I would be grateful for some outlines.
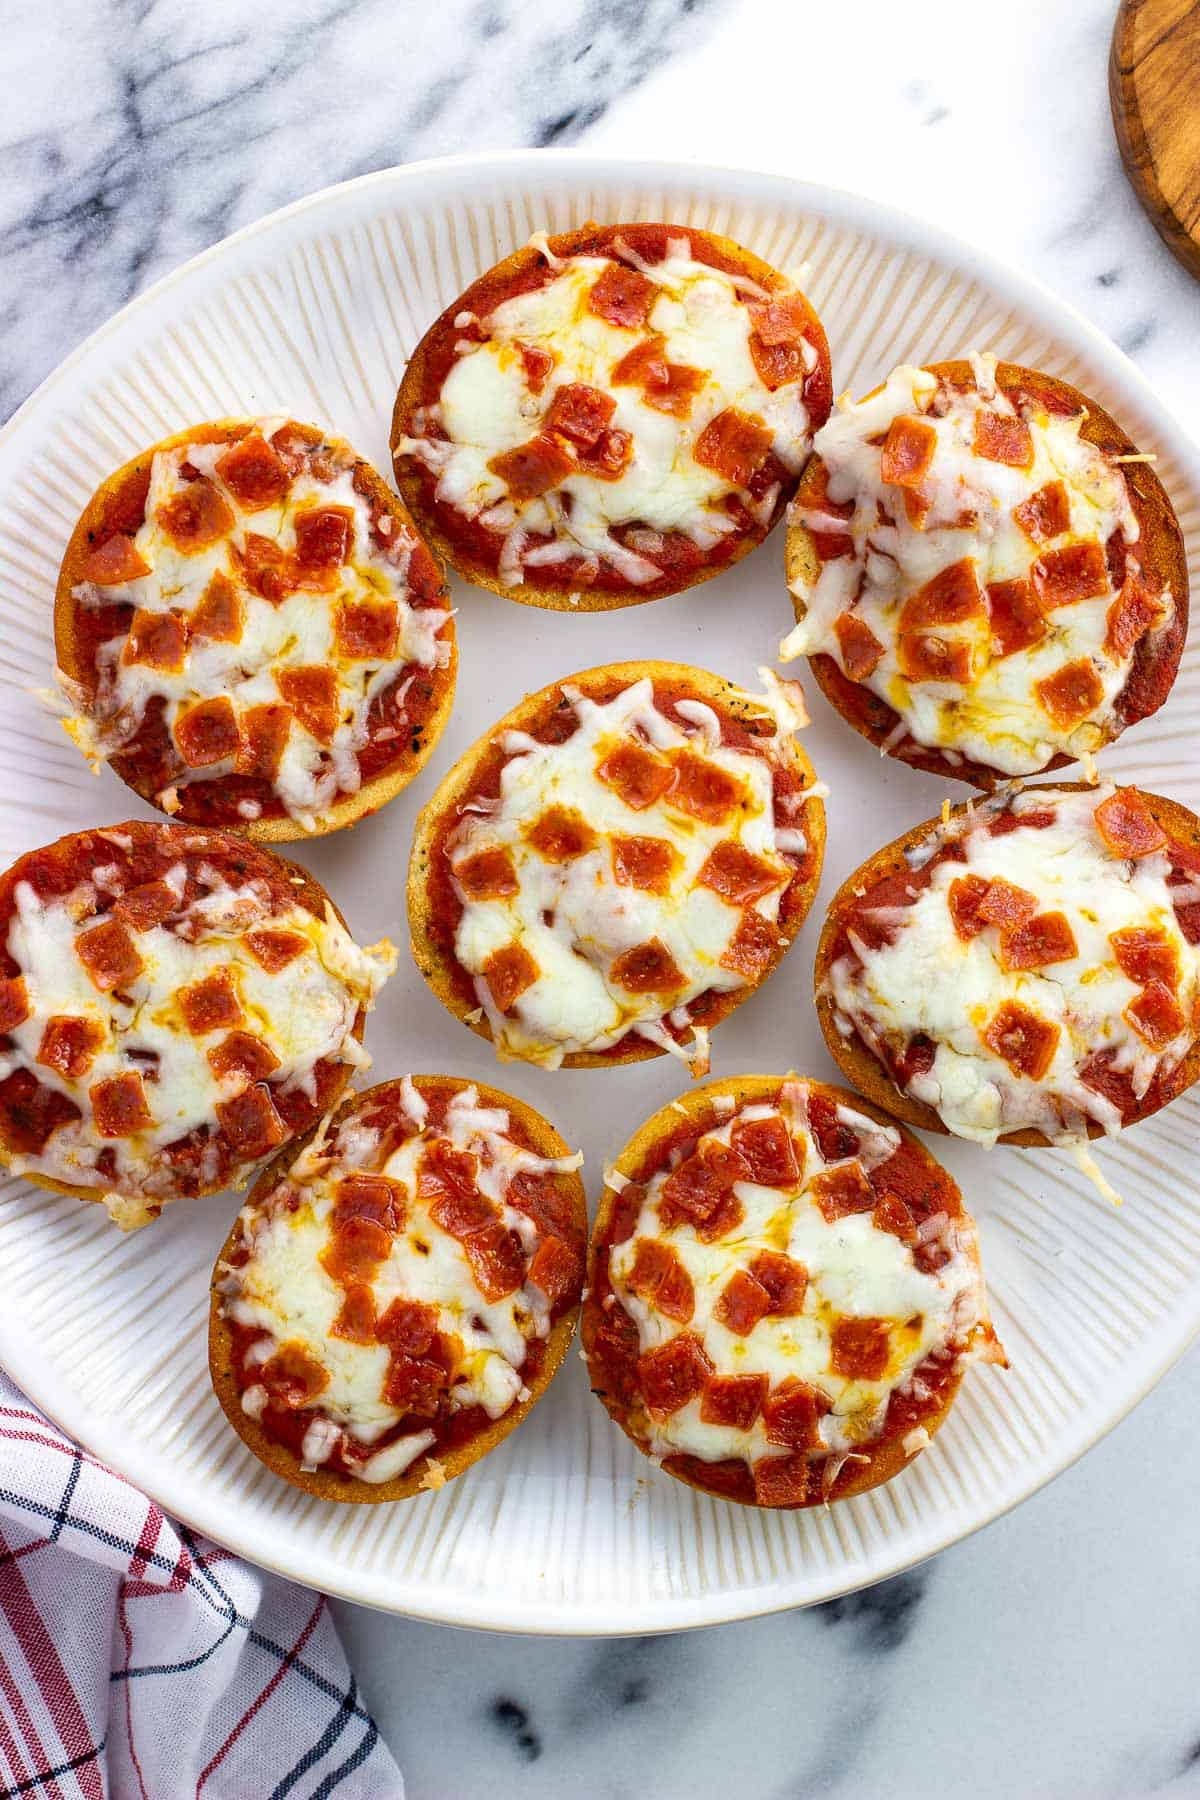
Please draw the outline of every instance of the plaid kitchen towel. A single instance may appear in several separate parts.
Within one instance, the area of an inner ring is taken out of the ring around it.
[[[268,1799],[398,1800],[403,1781],[360,1698],[324,1598],[264,1573],[168,1519],[152,1501],[63,1437],[0,1372],[0,1794],[48,1800],[264,1800]]]

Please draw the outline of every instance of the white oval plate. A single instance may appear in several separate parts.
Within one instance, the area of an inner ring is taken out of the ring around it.
[[[237,1202],[226,1196],[175,1208],[149,1230],[123,1239],[96,1208],[9,1180],[0,1185],[0,1358],[35,1401],[83,1444],[188,1522],[253,1560],[350,1600],[442,1621],[526,1632],[640,1632],[728,1620],[827,1598],[910,1565],[992,1519],[1061,1471],[1141,1398],[1200,1328],[1200,1198],[1194,1176],[1200,1105],[1190,1095],[1100,1155],[1127,1205],[1113,1210],[1061,1156],[936,1144],[981,1221],[985,1266],[1012,1370],[972,1369],[954,1414],[931,1450],[886,1488],[822,1512],[774,1515],[710,1500],[655,1471],[605,1417],[574,1354],[533,1417],[500,1449],[442,1493],[395,1505],[343,1506],[313,1500],[265,1472],[228,1428],[209,1389],[205,1348],[208,1274]],[[386,171],[319,193],[243,231],[154,286],[71,356],[0,433],[0,664],[6,723],[0,739],[0,864],[65,832],[146,812],[109,771],[94,779],[33,692],[51,681],[51,604],[58,561],[77,512],[102,475],[153,440],[207,417],[286,411],[334,427],[386,471],[390,404],[407,355],[430,321],[474,276],[541,227],[557,231],[590,219],[665,219],[728,233],[783,269],[808,264],[804,282],[829,331],[837,387],[864,391],[900,359],[929,360],[978,348],[1051,370],[1090,392],[1160,457],[1157,465],[1195,547],[1200,547],[1200,459],[1128,361],[1079,317],[1032,282],[930,226],[848,194],[754,173],[546,152],[454,159]],[[358,830],[297,848],[363,935],[407,939],[402,887],[414,814],[453,759],[525,691],[599,662],[660,655],[696,662],[750,683],[790,622],[779,533],[745,563],[692,592],[630,611],[574,617],[527,609],[457,583],[462,669],[454,721],[416,787]],[[442,1071],[497,1080],[545,1111],[586,1155],[590,1191],[637,1122],[678,1092],[682,1074],[671,1060],[610,1071],[565,1073],[495,1065],[488,1048],[443,1012],[406,956],[367,1028],[377,1076]],[[806,745],[832,791],[824,899],[868,851],[940,809],[943,784],[880,758],[817,699]],[[820,904],[780,972],[714,1036],[714,1075],[762,1069],[831,1073],[810,1002]],[[1198,658],[1192,648],[1166,707],[1104,756],[1105,770],[1200,806]]]

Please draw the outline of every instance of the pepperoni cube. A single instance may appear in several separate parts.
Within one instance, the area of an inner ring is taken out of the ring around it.
[[[290,486],[290,478],[284,463],[274,449],[256,431],[247,434],[224,451],[216,460],[215,471],[245,512],[254,512],[278,505],[286,495]]]
[[[538,497],[558,486],[575,468],[575,459],[561,439],[545,431],[524,444],[490,459],[487,467],[505,483],[512,498],[519,502]]]
[[[1060,1036],[1059,1027],[1017,1001],[1006,1001],[999,1007],[981,1034],[984,1043],[1018,1075],[1040,1082],[1053,1060]]]
[[[300,1342],[292,1340],[283,1344],[261,1367],[259,1380],[266,1388],[273,1403],[290,1409],[300,1410],[308,1406],[329,1384],[329,1375]]]
[[[188,622],[184,615],[176,611],[155,612],[138,609],[134,614],[121,658],[123,665],[142,665],[170,672],[181,671],[186,661],[188,643]]]
[[[749,1264],[749,1272],[755,1280],[768,1293],[768,1315],[776,1317],[797,1316],[803,1312],[809,1277],[807,1267],[782,1253],[770,1251],[759,1251]]]
[[[887,1323],[883,1318],[843,1316],[837,1320],[832,1332],[831,1369],[849,1380],[877,1381],[883,1376],[889,1359],[890,1343]]]
[[[963,623],[983,615],[983,596],[978,580],[974,557],[966,557],[944,568],[907,598],[900,611],[899,626],[901,633],[923,632],[934,626]]]
[[[177,548],[188,553],[195,553],[211,547],[230,532],[234,524],[234,514],[226,501],[210,481],[200,478],[186,484],[157,510],[157,519],[161,528]]]
[[[521,359],[526,381],[532,393],[536,395],[541,393],[547,379],[557,360],[555,354],[545,349],[516,339],[513,344]]]
[[[1124,1010],[1123,1016],[1147,1043],[1157,1050],[1164,1049],[1183,1033],[1187,1026],[1187,1019],[1176,997],[1162,981],[1152,981],[1143,990]]]
[[[80,580],[100,586],[123,585],[150,573],[150,565],[142,558],[130,536],[119,533],[88,553],[80,567]]]
[[[1106,846],[1117,857],[1135,859],[1163,850],[1168,842],[1167,834],[1154,818],[1144,800],[1135,788],[1117,790],[1097,806],[1094,814],[1095,824]]]
[[[1006,930],[1023,924],[1037,913],[1039,904],[1035,895],[1002,878],[995,878],[988,883],[978,909],[979,920],[985,925],[994,925]]]
[[[710,888],[733,906],[742,907],[774,889],[786,884],[788,877],[735,841],[726,840],[716,845],[697,874],[696,884]]]
[[[1039,703],[1056,725],[1065,730],[1073,728],[1084,721],[1101,703],[1104,697],[1103,686],[1090,660],[1081,658],[1062,666],[1054,675],[1034,683],[1034,691]]]
[[[654,409],[682,419],[690,416],[696,396],[705,385],[706,377],[701,369],[668,361],[665,365],[665,379],[646,384],[643,393],[646,404]]]
[[[782,935],[774,924],[757,911],[747,910],[743,915],[736,931],[720,961],[720,966],[743,976],[748,982],[757,980],[764,972],[784,941]]]
[[[799,1507],[808,1504],[814,1468],[802,1452],[776,1456],[761,1458],[752,1465],[752,1475],[757,1505],[764,1507]]]
[[[875,1229],[898,1238],[903,1242],[911,1244],[917,1240],[917,1229],[911,1213],[903,1199],[891,1192],[885,1192],[878,1200],[873,1211],[872,1222]]]
[[[693,457],[696,462],[720,475],[734,487],[746,489],[752,476],[765,462],[772,449],[774,434],[759,420],[731,407],[717,414],[702,430],[693,446]]]
[[[653,1239],[640,1238],[635,1247],[634,1260],[625,1279],[628,1289],[651,1304],[656,1311],[684,1325],[693,1318],[695,1301],[693,1282],[680,1257],[670,1246]]]
[[[242,639],[245,621],[245,608],[241,593],[232,581],[222,571],[216,571],[210,579],[200,600],[190,618],[190,631],[192,638],[235,643]]]
[[[844,671],[850,679],[857,682],[865,680],[876,668],[884,655],[884,646],[866,623],[856,613],[844,611],[835,618],[833,628],[839,644]]]
[[[523,835],[544,860],[553,864],[565,864],[585,854],[593,848],[597,841],[596,835],[578,811],[559,806],[549,808],[531,825],[525,828]]]
[[[1001,659],[1030,648],[1045,636],[1047,629],[1045,618],[1030,581],[1024,577],[1004,582],[988,584],[987,597],[994,654]]]
[[[463,1240],[463,1249],[471,1266],[476,1283],[487,1302],[495,1302],[522,1287],[525,1280],[525,1262],[519,1241],[514,1233],[498,1220]]]
[[[583,1262],[579,1251],[560,1238],[552,1235],[542,1239],[530,1263],[527,1280],[542,1292],[552,1307],[560,1305],[567,1300],[576,1301],[579,1297],[583,1276]]]
[[[1078,956],[1078,947],[1068,919],[1061,911],[1038,914],[1024,923],[1002,933],[1000,943],[1000,965],[1007,971],[1040,968],[1070,960]]]
[[[976,875],[969,874],[951,881],[947,894],[947,903],[956,934],[962,941],[970,941],[982,931],[987,921],[981,917],[981,908],[990,886],[988,881]]]
[[[687,978],[679,968],[666,945],[659,938],[653,938],[617,957],[610,968],[610,979],[630,993],[670,994],[685,986]]]
[[[1157,980],[1173,990],[1178,987],[1181,971],[1177,948],[1163,932],[1150,928],[1126,927],[1111,933],[1109,939],[1118,966],[1127,977],[1138,985],[1146,985]]]
[[[682,1162],[667,1178],[660,1192],[657,1207],[660,1220],[667,1228],[683,1223],[699,1226],[711,1219],[729,1196],[736,1181],[746,1178],[747,1170],[740,1156],[729,1148],[710,1142]]]
[[[215,1075],[222,1080],[237,1074],[248,1081],[260,1081],[280,1067],[280,1059],[261,1038],[243,1031],[232,1031],[219,1043],[207,1051],[207,1060]]]
[[[1122,661],[1131,656],[1144,634],[1162,622],[1166,609],[1161,597],[1151,594],[1139,577],[1131,577],[1125,581],[1116,600],[1109,606],[1106,618],[1105,650],[1115,661]]]
[[[334,1225],[328,1243],[318,1256],[318,1262],[333,1281],[345,1286],[373,1281],[379,1269],[389,1256],[392,1242],[391,1234],[370,1218],[350,1217]]]
[[[614,749],[596,767],[597,779],[614,790],[629,809],[637,811],[646,810],[663,796],[675,780],[675,769],[663,758],[633,741],[623,741]]]
[[[306,571],[335,571],[349,561],[353,545],[354,515],[350,509],[342,507],[305,508],[295,515],[296,559],[299,566]]]
[[[399,636],[399,617],[397,604],[393,599],[367,598],[343,600],[335,611],[335,644],[338,655],[348,660],[384,662],[395,658]]]
[[[725,822],[738,806],[742,798],[742,787],[737,779],[721,767],[684,749],[674,755],[675,780],[669,796],[669,804],[706,824],[721,824]]]
[[[764,385],[772,391],[787,383],[803,380],[806,372],[804,350],[805,331],[811,326],[811,313],[802,295],[783,293],[748,306],[753,325],[749,345],[756,371]]]
[[[789,383],[802,381],[806,373],[804,354],[799,342],[771,344],[766,342],[758,332],[752,332],[749,339],[750,354],[760,381],[771,392]]]
[[[383,1386],[382,1399],[402,1414],[431,1419],[436,1417],[441,1407],[442,1396],[449,1384],[448,1373],[439,1360],[410,1357],[393,1352]]]
[[[126,986],[142,974],[144,963],[129,933],[119,921],[110,919],[75,938],[75,951],[95,985],[102,993]]]
[[[670,1416],[697,1396],[714,1370],[699,1338],[688,1332],[683,1332],[638,1358],[637,1378],[647,1409],[660,1416]]]
[[[181,903],[167,882],[160,880],[138,885],[128,890],[114,905],[112,914],[136,930],[148,931],[170,916]]]
[[[1044,485],[1025,501],[1013,508],[1013,517],[1025,535],[1035,544],[1040,544],[1063,534],[1070,527],[1070,506],[1065,484],[1059,479]]]
[[[1034,564],[1031,573],[1042,606],[1046,611],[1103,595],[1108,591],[1107,565],[1103,545],[1093,540],[1044,551]]]
[[[967,641],[934,635],[900,633],[897,646],[897,659],[901,673],[910,681],[948,683],[965,686],[971,678],[972,662],[971,644]]]
[[[54,1132],[62,1125],[80,1118],[80,1108],[56,1090],[45,1086],[27,1069],[21,1068],[0,1082],[0,1138],[9,1151],[25,1155],[40,1155]]]
[[[247,588],[274,606],[278,606],[297,590],[300,574],[294,558],[271,539],[257,533],[246,532],[240,553],[235,549]]]
[[[64,1015],[53,1015],[47,1020],[36,1056],[37,1062],[56,1071],[66,1079],[76,1080],[87,1074],[107,1036],[104,1026],[97,1019]]]
[[[917,488],[931,466],[937,443],[937,433],[932,425],[920,418],[900,415],[891,422],[881,449],[880,475],[883,482],[905,488]]]
[[[266,1086],[258,1083],[249,1087],[239,1095],[217,1103],[215,1111],[220,1128],[239,1157],[244,1160],[256,1160],[284,1141],[288,1133]]]
[[[759,1415],[768,1391],[769,1379],[765,1374],[714,1375],[705,1383],[701,1393],[700,1416],[702,1422],[739,1430],[749,1430]]]
[[[617,480],[633,458],[634,440],[630,433],[620,428],[614,427],[605,431],[594,447],[579,454],[579,468],[596,479]]]
[[[0,1033],[9,1033],[28,1018],[31,1011],[25,979],[21,976],[0,978]]]
[[[344,1341],[365,1345],[374,1344],[377,1319],[375,1296],[370,1286],[363,1284],[353,1284],[346,1288],[339,1311],[329,1328],[330,1335]]]
[[[406,1358],[421,1358],[427,1356],[438,1338],[438,1314],[434,1305],[400,1296],[392,1301],[376,1322],[375,1338]]]
[[[337,673],[331,666],[319,664],[286,668],[276,673],[276,684],[283,698],[293,710],[300,722],[315,740],[326,746],[332,742],[339,718]]]
[[[819,1443],[818,1422],[822,1410],[829,1410],[818,1403],[818,1397],[810,1387],[795,1378],[790,1378],[773,1389],[762,1408],[766,1436],[769,1441],[797,1450],[813,1447]]]
[[[292,709],[284,703],[267,702],[248,708],[241,714],[239,724],[239,742],[234,764],[236,773],[273,781],[278,773],[293,721]]]
[[[610,423],[617,404],[611,396],[593,387],[580,383],[568,383],[556,389],[545,418],[545,426],[564,435],[586,449],[596,445]]]
[[[1031,469],[1034,461],[1034,450],[1032,434],[1027,423],[1020,418],[982,409],[976,413],[973,446],[974,454],[978,457],[1021,469]]]
[[[514,941],[492,953],[483,963],[483,972],[497,1009],[502,1013],[508,1013],[522,994],[538,979],[540,971],[536,962],[523,945]]]
[[[204,767],[213,765],[234,757],[239,745],[238,727],[232,703],[227,696],[218,696],[198,703],[180,714],[174,724],[174,739],[183,761],[190,767]]]
[[[827,1222],[833,1223],[846,1215],[873,1211],[876,1197],[861,1161],[854,1159],[816,1172],[809,1178],[809,1191]]]
[[[783,1119],[777,1116],[750,1120],[740,1120],[733,1126],[730,1144],[746,1165],[748,1179],[762,1186],[783,1190],[791,1188],[799,1180],[801,1151]]]
[[[384,1176],[356,1170],[347,1172],[336,1184],[333,1218],[337,1226],[353,1218],[367,1219],[390,1233],[395,1233],[404,1223],[406,1212],[406,1192],[403,1185]]]
[[[221,1028],[228,1028],[240,1025],[243,1015],[231,973],[227,968],[220,968],[198,982],[186,986],[178,991],[178,1000],[189,1032],[198,1037]]]
[[[713,1308],[713,1317],[732,1333],[741,1336],[748,1336],[771,1309],[770,1296],[758,1280],[745,1270],[739,1269],[727,1281]]]
[[[664,894],[669,892],[672,874],[679,857],[670,843],[656,838],[613,836],[611,840],[611,853],[614,879],[618,885],[630,886],[643,891]]]
[[[436,1188],[423,1171],[419,1190],[424,1196],[433,1191],[436,1195],[430,1206],[430,1214],[439,1227],[450,1235],[462,1240],[496,1222],[498,1215],[495,1205],[472,1183],[468,1186],[446,1183]]]
[[[246,933],[242,941],[255,959],[268,973],[275,974],[309,948],[309,940],[301,934],[290,930],[268,928],[258,928]]]
[[[654,283],[639,271],[610,261],[590,289],[587,301],[588,310],[614,325],[631,329],[645,325],[658,291]]]
[[[489,848],[452,864],[452,874],[468,901],[478,901],[508,897],[518,892],[519,885],[511,853],[504,848]]]
[[[127,1071],[94,1083],[89,1091],[96,1129],[102,1137],[114,1139],[126,1138],[148,1129],[154,1122],[147,1102],[141,1075],[135,1071]]]
[[[660,335],[655,334],[638,342],[614,365],[609,378],[614,386],[636,386],[645,389],[652,387],[665,388],[670,381],[665,341]]]

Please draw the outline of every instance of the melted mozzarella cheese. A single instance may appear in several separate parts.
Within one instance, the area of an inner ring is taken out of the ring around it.
[[[668,1012],[676,1024],[687,1023],[686,1007],[704,991],[728,992],[745,985],[745,976],[721,965],[747,909],[774,923],[793,868],[783,853],[803,854],[803,830],[777,823],[772,774],[791,730],[802,718],[784,683],[772,682],[755,703],[774,714],[778,731],[752,751],[720,745],[720,725],[710,708],[688,701],[679,707],[695,724],[684,730],[656,709],[651,679],[642,679],[603,705],[567,688],[579,725],[563,744],[546,744],[522,735],[510,742],[495,811],[464,814],[449,844],[452,871],[483,850],[504,849],[512,859],[519,890],[493,899],[472,899],[457,887],[463,910],[455,934],[455,957],[472,976],[499,1053],[557,1068],[567,1053],[604,1050],[634,1031],[678,1055],[681,1046],[660,1024]],[[721,823],[704,823],[673,803],[669,793],[649,807],[634,810],[596,771],[621,744],[648,744],[663,752],[690,746],[742,786],[741,804]],[[744,910],[696,880],[713,847],[732,840],[777,872],[777,883]],[[666,948],[684,980],[664,1008],[662,993],[633,994],[614,981],[611,968],[620,956],[655,939]],[[615,881],[612,837],[650,838],[670,847],[675,859],[666,893],[653,892]],[[525,833],[552,807],[580,816],[595,836],[593,848],[567,862],[545,861]],[[489,958],[516,942],[532,957],[539,974],[507,1013],[498,1009],[484,970]],[[700,1033],[687,1052],[701,1070],[706,1056]]]
[[[156,695],[165,701],[164,721],[169,730],[183,711],[202,700],[227,695],[238,715],[252,707],[281,702],[277,676],[291,669],[324,666],[335,673],[337,726],[329,745],[322,743],[294,715],[273,786],[286,812],[310,830],[340,795],[355,793],[362,784],[358,756],[369,739],[368,718],[374,700],[401,677],[405,668],[430,670],[445,665],[451,647],[438,636],[450,613],[409,604],[406,573],[415,538],[396,524],[384,555],[372,540],[370,503],[354,486],[352,453],[343,445],[325,446],[328,474],[319,479],[308,464],[293,478],[283,503],[247,512],[217,472],[217,464],[229,445],[185,443],[154,455],[144,521],[132,541],[150,573],[118,586],[78,585],[73,596],[81,606],[127,602],[149,613],[194,613],[211,579],[218,573],[236,586],[244,612],[244,625],[236,642],[193,636],[179,671],[124,661],[125,633],[100,645],[97,658],[99,684],[96,700],[66,726],[85,753],[102,759],[126,749]],[[332,592],[296,591],[276,604],[248,590],[239,579],[237,557],[250,533],[267,539],[286,554],[296,550],[296,514],[323,506],[344,509],[352,515],[352,542]],[[209,479],[232,511],[234,524],[217,542],[202,550],[181,550],[158,521],[159,510],[188,487],[180,469],[185,462]],[[340,653],[335,636],[335,610],[341,603],[391,599],[397,606],[398,636],[393,656],[351,660]],[[235,766],[231,758],[176,774],[174,786],[224,778]],[[279,420],[254,421],[264,438],[278,426]],[[60,682],[75,705],[81,698],[60,670]]]
[[[992,836],[986,809],[978,824],[958,835],[967,863],[941,862],[913,903],[888,912],[891,941],[876,950],[856,942],[860,962],[844,956],[831,967],[827,984],[844,1034],[858,1033],[869,1046],[925,1034],[937,1045],[932,1067],[909,1080],[907,1092],[935,1109],[950,1131],[989,1145],[1003,1132],[1029,1127],[1061,1141],[1080,1137],[1089,1118],[1111,1132],[1121,1128],[1119,1108],[1081,1080],[1082,1067],[1098,1052],[1106,1052],[1116,1070],[1129,1074],[1135,1095],[1143,1095],[1157,1071],[1173,1069],[1190,1046],[1191,1029],[1160,1051],[1154,1050],[1123,1015],[1142,990],[1117,964],[1109,938],[1118,929],[1141,928],[1160,933],[1175,950],[1182,974],[1177,997],[1189,1021],[1200,998],[1200,948],[1186,942],[1175,913],[1167,857],[1160,852],[1128,862],[1109,851],[1092,822],[1096,807],[1115,790],[1105,787],[1078,793],[1033,788],[1007,802],[1015,815],[1054,806],[1054,824]],[[1001,878],[1036,896],[1040,911],[1065,914],[1079,953],[1069,960],[1034,969],[1006,971],[1000,966],[998,933],[993,927],[964,942],[956,933],[948,902],[949,886],[966,872],[986,879]],[[1017,1073],[980,1035],[1006,1001],[1019,1002],[1058,1029],[1051,1065],[1038,1081]]]
[[[450,1412],[477,1405],[494,1421],[527,1396],[521,1373],[530,1342],[550,1335],[551,1313],[542,1291],[529,1281],[497,1302],[484,1299],[461,1242],[440,1227],[430,1212],[431,1198],[419,1194],[418,1171],[424,1153],[437,1138],[480,1158],[476,1181],[531,1259],[539,1237],[531,1218],[505,1199],[517,1173],[570,1173],[582,1164],[581,1154],[543,1159],[512,1141],[506,1110],[482,1106],[475,1087],[454,1094],[439,1127],[429,1127],[408,1111],[416,1132],[385,1155],[378,1135],[351,1116],[329,1142],[323,1135],[295,1161],[286,1179],[261,1206],[244,1208],[239,1224],[250,1255],[242,1265],[223,1267],[222,1310],[236,1324],[263,1334],[246,1355],[250,1368],[267,1359],[281,1343],[299,1343],[330,1379],[313,1406],[312,1419],[331,1425],[342,1445],[346,1470],[369,1483],[392,1479],[434,1442],[434,1433],[405,1434],[368,1458],[363,1451],[390,1431],[404,1415],[383,1397],[391,1352],[384,1343],[359,1344],[330,1334],[346,1293],[318,1260],[330,1242],[337,1184],[350,1171],[380,1173],[403,1187],[405,1216],[386,1259],[369,1281],[378,1317],[397,1299],[424,1302],[436,1311],[439,1329],[462,1344],[448,1396]],[[419,1112],[426,1104],[412,1087]]]
[[[637,522],[652,532],[682,532],[704,550],[737,527],[722,502],[738,490],[727,478],[695,461],[692,451],[701,432],[720,412],[732,407],[763,422],[772,435],[774,452],[786,469],[798,474],[810,449],[809,418],[798,381],[768,390],[755,369],[749,346],[751,322],[738,280],[691,258],[688,240],[681,237],[661,264],[637,264],[659,287],[644,328],[618,327],[588,309],[588,294],[611,260],[577,255],[559,263],[551,281],[499,304],[483,324],[488,334],[481,344],[466,339],[443,384],[433,418],[445,436],[405,436],[393,447],[437,472],[437,500],[482,523],[504,541],[500,573],[511,585],[521,581],[523,567],[582,555],[605,560],[634,585],[658,580],[661,573],[648,543],[645,556],[613,539],[612,527]],[[535,436],[560,387],[577,383],[596,389],[616,403],[610,426],[633,438],[633,457],[617,480],[604,480],[573,471],[548,495],[518,502],[489,462]],[[666,358],[704,376],[687,419],[649,406],[641,386],[613,384],[613,369],[636,345],[656,334],[664,340]],[[557,361],[541,392],[533,392],[520,351],[522,343],[552,352]],[[550,534],[554,542],[526,551],[525,539]]]
[[[972,646],[971,679],[965,684],[906,678],[898,653],[899,615],[906,599],[946,568],[971,557],[980,586],[1026,578],[1043,548],[1021,530],[1012,510],[1049,483],[1063,482],[1069,507],[1069,529],[1051,541],[1054,549],[1121,536],[1127,548],[1127,569],[1135,570],[1139,528],[1123,473],[1098,447],[1079,436],[1085,414],[1067,417],[1026,405],[1021,411],[1032,435],[1034,462],[1028,470],[981,458],[973,450],[976,417],[982,410],[1016,418],[1013,402],[990,384],[995,358],[978,358],[983,390],[951,390],[926,371],[903,365],[872,396],[836,411],[814,438],[814,451],[827,468],[829,500],[855,505],[849,521],[795,506],[793,520],[816,531],[850,532],[854,554],[824,562],[815,581],[792,584],[806,614],[780,646],[783,659],[822,653],[847,670],[833,622],[846,610],[867,625],[884,650],[864,683],[899,715],[897,733],[1014,775],[1040,771],[1059,752],[1080,758],[1106,741],[1116,699],[1126,682],[1131,661],[1106,647],[1107,613],[1116,593],[1107,574],[1104,594],[1049,611],[1046,634],[1032,648],[994,657],[987,611],[963,623],[935,627],[939,637]],[[923,530],[908,521],[900,488],[882,481],[880,442],[895,418],[917,415],[936,432],[936,448],[920,492],[932,504]],[[1055,722],[1037,700],[1033,686],[1079,658],[1090,662],[1104,693],[1084,722],[1069,727]],[[1165,613],[1159,629],[1169,626],[1174,610],[1168,590],[1162,597]],[[892,522],[879,522],[881,506]]]
[[[910,1245],[874,1225],[870,1211],[827,1221],[810,1189],[811,1177],[828,1167],[808,1126],[807,1083],[793,1080],[784,1085],[778,1105],[748,1105],[699,1142],[728,1145],[737,1122],[780,1117],[804,1151],[800,1179],[784,1190],[736,1181],[733,1191],[745,1214],[733,1230],[711,1244],[701,1240],[691,1224],[664,1226],[657,1208],[669,1173],[661,1170],[650,1182],[631,1237],[609,1251],[609,1277],[621,1304],[636,1323],[641,1354],[685,1332],[697,1335],[718,1376],[766,1375],[772,1389],[794,1378],[815,1391],[830,1406],[819,1422],[820,1450],[828,1456],[854,1451],[880,1434],[891,1394],[911,1389],[918,1367],[930,1356],[975,1354],[973,1333],[987,1318],[972,1221],[940,1219],[940,1242],[949,1260],[933,1275],[917,1268]],[[699,1395],[665,1418],[645,1413],[649,1450],[660,1457],[684,1452],[709,1463],[739,1457],[749,1463],[788,1452],[768,1437],[761,1414],[750,1428],[706,1422]],[[718,1304],[729,1279],[763,1251],[785,1254],[808,1270],[803,1309],[794,1316],[761,1318],[746,1336],[732,1332],[718,1314]],[[666,1316],[628,1286],[640,1238],[667,1244],[686,1269],[694,1290],[695,1313],[685,1324]],[[832,1333],[838,1320],[849,1316],[884,1320],[889,1332],[889,1361],[879,1379],[847,1378],[832,1367]],[[860,1134],[859,1160],[867,1170],[885,1160],[900,1146],[900,1135],[847,1108],[839,1108],[839,1120]]]

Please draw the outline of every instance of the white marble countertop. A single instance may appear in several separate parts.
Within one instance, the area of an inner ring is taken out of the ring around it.
[[[5,109],[0,128],[0,416],[6,415],[73,344],[158,274],[257,215],[330,181],[427,154],[513,145],[585,142],[591,149],[762,166],[861,191],[935,219],[1025,266],[1117,340],[1191,429],[1200,431],[1200,361],[1194,354],[1200,292],[1161,245],[1123,179],[1109,123],[1105,69],[1114,0],[1011,0],[1002,13],[965,0],[860,0],[853,8],[758,0],[290,0],[265,10],[232,0],[59,0],[57,7],[12,9],[5,17]],[[449,1800],[485,1787],[494,1796],[764,1796],[1124,1796],[1200,1794],[1200,1568],[1193,1523],[1200,1453],[1190,1434],[1199,1365],[1194,1353],[1103,1445],[1014,1515],[913,1573],[824,1608],[679,1637],[589,1643],[486,1637],[337,1608],[363,1690],[406,1773],[410,1800]]]

